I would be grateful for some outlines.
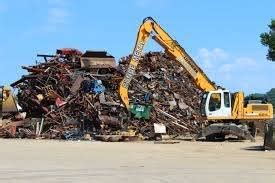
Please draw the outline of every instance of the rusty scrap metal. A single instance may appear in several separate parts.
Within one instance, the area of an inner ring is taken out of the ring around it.
[[[153,104],[153,109],[151,112],[150,119],[143,123],[141,122],[136,123],[138,129],[142,129],[146,133],[150,134],[154,133],[152,127],[154,123],[158,123],[165,124],[167,128],[167,134],[174,135],[197,134],[203,125],[206,125],[207,121],[202,119],[200,115],[200,98],[202,94],[202,91],[198,89],[192,80],[178,62],[170,58],[167,54],[158,52],[149,52],[142,57],[137,68],[135,76],[129,88],[129,98],[131,103],[140,105]],[[130,56],[122,58],[118,67],[118,71],[123,74],[124,74],[129,64]]]
[[[91,139],[86,137],[102,138],[108,141],[113,141],[125,139],[135,139],[141,135],[146,139],[150,139],[154,137],[154,123],[166,125],[167,133],[171,135],[197,134],[199,130],[206,122],[200,118],[200,97],[202,93],[187,75],[182,67],[164,53],[158,52],[145,54],[140,61],[134,78],[129,88],[129,93],[130,101],[133,107],[130,113],[122,104],[117,88],[124,75],[129,63],[130,58],[129,56],[121,58],[118,67],[114,68],[113,61],[107,69],[99,64],[98,57],[96,64],[91,63],[91,53],[85,55],[85,58],[89,57],[89,63],[93,65],[92,67],[83,67],[80,51],[73,49],[61,49],[54,55],[45,59],[32,66],[23,66],[29,73],[11,85],[18,90],[18,103],[22,108],[22,112],[26,112],[26,118],[19,121],[14,118],[10,119],[9,125],[0,127],[0,137],[42,138],[76,140],[83,139]],[[109,63],[113,57],[105,53],[101,54],[98,51],[95,55],[103,60],[105,54],[108,61],[104,63]]]

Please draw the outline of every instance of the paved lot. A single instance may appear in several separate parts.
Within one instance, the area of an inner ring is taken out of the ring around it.
[[[151,142],[119,143],[85,142],[38,141],[36,140],[0,140],[0,154],[1,158],[0,171],[0,182],[91,182],[135,182],[139,183],[144,182],[170,182],[174,183],[179,182],[201,183],[216,182],[248,182],[250,183],[269,182],[275,183],[275,152],[269,151],[260,151],[258,146],[262,144],[261,141],[253,143],[249,142],[186,142],[182,142],[178,144],[155,144]]]

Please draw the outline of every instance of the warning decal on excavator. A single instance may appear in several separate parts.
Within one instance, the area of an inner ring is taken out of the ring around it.
[[[142,54],[142,51],[145,44],[142,40],[140,43],[139,41],[139,43],[135,49],[134,54],[133,53],[132,58],[130,64],[128,68],[125,76],[122,82],[122,86],[128,89],[129,86],[132,78],[134,76],[136,67],[137,67],[138,61],[139,61]]]

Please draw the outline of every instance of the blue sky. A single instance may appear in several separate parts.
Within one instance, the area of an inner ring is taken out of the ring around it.
[[[31,65],[35,63],[37,53],[53,54],[56,48],[71,47],[84,51],[88,49],[97,50],[106,50],[115,56],[117,60],[121,57],[131,53],[136,39],[137,30],[143,19],[148,16],[154,17],[162,27],[186,49],[213,81],[222,86],[233,91],[243,90],[247,93],[264,92],[275,86],[275,64],[265,60],[266,48],[259,43],[259,34],[266,30],[271,18],[275,18],[275,1],[269,0],[258,1],[240,0],[223,1],[219,0],[206,1],[196,0],[129,0],[97,1],[83,0],[79,1],[75,0],[0,0],[0,57],[1,61],[0,72],[0,84],[8,84],[19,79],[21,75],[26,73],[21,69],[21,65]],[[151,40],[148,44],[145,51],[163,50]]]

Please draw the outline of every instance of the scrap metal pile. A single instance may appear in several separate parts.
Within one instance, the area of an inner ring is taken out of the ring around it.
[[[194,134],[198,133],[202,125],[205,125],[206,121],[202,120],[200,116],[200,99],[202,91],[198,89],[192,80],[188,75],[183,68],[177,61],[173,60],[167,55],[161,52],[149,52],[142,57],[137,68],[136,73],[129,88],[129,96],[131,103],[137,104],[141,104],[141,106],[147,106],[150,110],[150,105],[152,108],[150,115],[147,120],[142,123],[144,126],[140,126],[141,121],[136,121],[135,123],[141,130],[145,126],[153,126],[154,123],[166,125],[167,133],[171,135],[185,135],[189,133]],[[121,59],[118,67],[118,71],[125,73],[129,63],[130,56]],[[141,118],[140,114],[134,106],[132,112],[136,118]],[[152,129],[149,133],[153,133]],[[148,131],[148,127],[145,131]]]
[[[41,136],[44,138],[50,138],[81,139],[86,133],[95,134],[106,134],[115,132],[121,127],[120,123],[124,116],[126,116],[124,108],[120,105],[119,100],[113,100],[112,96],[117,95],[116,90],[117,85],[116,78],[112,76],[115,71],[113,63],[115,63],[113,56],[108,56],[103,52],[87,52],[83,54],[76,50],[69,50],[58,50],[56,55],[51,56],[43,55],[46,61],[33,66],[25,67],[21,67],[28,71],[29,75],[24,76],[19,80],[12,84],[13,87],[18,88],[18,102],[22,109],[27,114],[23,127],[18,127],[18,133],[14,134],[25,137],[30,137]],[[89,60],[93,56],[93,63],[98,61],[102,64],[92,65]],[[110,63],[106,62],[106,59],[112,62]]]
[[[57,54],[50,56],[42,55],[45,60],[33,66],[23,67],[30,74],[22,76],[22,78],[11,85],[18,90],[18,104],[22,107],[21,112],[12,118],[12,122],[9,122],[6,126],[5,130],[1,129],[1,137],[10,137],[33,138],[39,137],[53,139],[83,139],[88,133],[90,137],[105,135],[125,135],[123,136],[140,135],[149,139],[155,135],[154,124],[165,124],[168,134],[177,135],[196,134],[205,122],[200,119],[199,110],[201,91],[197,89],[182,67],[176,62],[163,53],[158,52],[145,54],[140,62],[135,76],[129,88],[129,97],[132,104],[131,111],[128,111],[121,103],[118,91],[118,86],[123,77],[128,65],[130,57],[128,56],[121,59],[119,65],[115,69],[114,62],[114,58],[105,53],[102,58],[102,52],[87,52],[84,54],[76,50],[68,49],[58,50]],[[97,64],[89,58],[96,57]]]

